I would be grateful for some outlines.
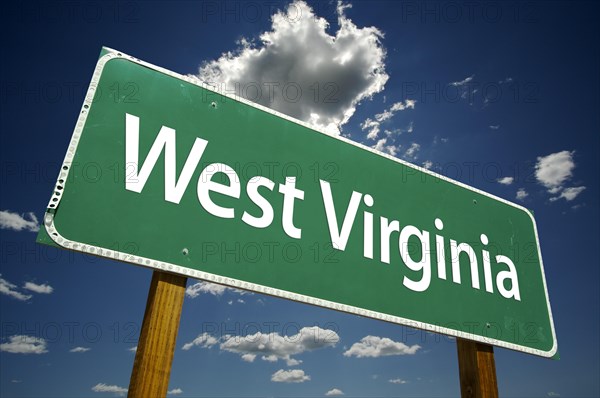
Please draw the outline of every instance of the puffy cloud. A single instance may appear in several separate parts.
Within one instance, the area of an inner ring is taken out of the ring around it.
[[[408,383],[407,381],[399,378],[395,378],[397,379],[391,379],[390,378],[389,383],[396,384],[404,384]]]
[[[434,163],[428,160],[422,163],[423,167],[424,168],[430,170],[432,168],[433,164]]]
[[[218,339],[205,332],[201,334],[197,337],[191,342],[187,343],[182,346],[182,349],[187,351],[188,350],[195,346],[199,346],[203,348],[210,348],[218,343]]]
[[[311,379],[310,376],[306,375],[304,371],[300,369],[284,370],[280,369],[271,376],[271,381],[275,382],[292,383],[301,383]]]
[[[503,177],[497,180],[498,182],[499,183],[505,185],[510,185],[514,182],[514,178],[512,177],[506,176],[508,177]]]
[[[529,196],[529,195],[524,188],[519,188],[516,194],[516,199],[522,201],[527,197]]]
[[[359,358],[368,357],[376,357],[398,355],[414,355],[421,347],[418,345],[408,346],[401,342],[396,342],[388,338],[368,335],[352,345],[343,355],[347,357],[351,357],[354,356]]]
[[[183,393],[183,390],[180,388],[174,388],[176,389],[169,390],[167,393],[167,395],[178,395]]]
[[[44,284],[39,285],[32,282],[26,282],[23,288],[27,290],[29,290],[39,294],[50,294],[55,290],[50,285]]]
[[[550,198],[550,201],[555,201],[560,199],[563,198],[567,201],[571,201],[575,199],[578,195],[586,189],[585,185],[579,187],[572,187],[563,189],[560,195],[559,196]]]
[[[406,151],[404,155],[407,158],[411,159],[415,159],[417,158],[417,154],[420,149],[420,144],[416,143],[413,142],[410,146]]]
[[[490,125],[489,128],[493,130],[497,130],[500,129],[500,125]]]
[[[69,352],[74,353],[83,353],[91,350],[91,348],[85,347],[76,347],[70,350],[69,351]]]
[[[301,0],[296,0],[284,11],[279,11],[272,16],[271,30],[260,34],[260,44],[254,45],[250,40],[241,40],[236,51],[225,53],[219,59],[203,64],[199,71],[200,79],[228,90],[233,91],[238,95],[337,134],[341,125],[345,124],[354,113],[359,102],[381,92],[388,79],[385,69],[385,50],[379,41],[383,35],[376,27],[357,27],[345,14],[344,10],[350,6],[339,3],[337,8],[338,30],[333,34],[328,33],[329,24],[325,19],[315,15],[311,7]]]
[[[368,118],[361,124],[361,128],[363,131],[368,130],[367,138],[370,139],[376,139],[380,131],[380,122]]]
[[[399,147],[400,146],[390,145],[386,145],[387,141],[387,138],[383,138],[379,140],[378,140],[376,144],[372,146],[371,147],[379,151],[390,154],[390,155],[394,156],[398,153]]]
[[[92,391],[96,392],[100,392],[102,393],[104,392],[113,393],[116,395],[121,396],[128,392],[127,391],[129,389],[114,385],[108,385],[104,383],[98,383],[98,384],[92,387]]]
[[[573,159],[574,151],[563,151],[553,153],[549,155],[537,158],[537,162],[535,166],[535,174],[538,182],[544,186],[550,194],[555,195],[560,194],[549,199],[553,202],[563,198],[567,201],[572,201],[582,192],[587,188],[585,186],[573,187],[565,187],[565,183],[573,177],[573,170],[575,166]]]
[[[292,366],[296,366],[302,363],[303,362],[302,360],[298,360],[293,358],[289,358],[287,359],[286,360],[286,365],[291,367]]]
[[[14,335],[9,338],[9,342],[0,344],[0,351],[5,352],[19,354],[40,354],[47,353],[47,344],[45,339],[31,336],[23,335]]]
[[[226,335],[219,338],[215,338],[207,333],[203,333],[191,342],[185,344],[181,349],[188,350],[195,346],[199,346],[203,348],[209,348],[220,342],[219,348],[224,351],[232,352],[239,355],[243,361],[252,362],[258,357],[264,361],[270,362],[285,361],[288,366],[295,366],[302,362],[290,356],[305,352],[333,346],[339,341],[339,337],[335,331],[314,327],[303,327],[296,335],[288,336],[282,336],[275,332],[266,334],[260,332],[245,336]]]
[[[288,336],[282,336],[275,332],[268,334],[258,332],[252,335],[248,335],[244,337],[234,336],[224,336],[220,345],[221,350],[227,351],[239,354],[242,356],[250,354],[243,360],[248,360],[260,355],[262,360],[274,362],[280,360],[285,360],[290,367],[300,362],[290,357],[301,353],[327,347],[333,347],[339,341],[339,337],[335,331],[313,327],[304,327],[296,335]]]
[[[11,229],[17,231],[22,231],[39,232],[39,222],[37,218],[33,212],[29,212],[25,214],[14,213],[9,210],[2,210],[0,213],[0,229]],[[26,217],[29,218],[27,221]]]
[[[26,301],[31,299],[32,295],[27,295],[22,293],[17,290],[17,286],[2,278],[0,273],[0,293],[7,295],[21,301]]]
[[[255,360],[256,356],[256,354],[253,354],[247,353],[242,355],[241,354],[241,359],[246,362],[252,362]]]
[[[340,396],[344,395],[344,392],[341,390],[337,388],[334,388],[325,393],[325,396]]]
[[[575,164],[573,160],[573,156],[574,152],[566,150],[537,158],[537,162],[535,166],[535,174],[538,182],[546,187],[549,193],[554,194],[558,193],[563,189],[563,185],[567,180],[571,178]]]

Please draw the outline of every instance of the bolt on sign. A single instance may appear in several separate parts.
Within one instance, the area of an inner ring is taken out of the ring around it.
[[[193,77],[180,75],[107,48],[100,56],[45,215],[39,242],[230,286],[547,357],[556,355],[557,345],[534,218],[528,209],[338,136],[319,131],[302,122],[235,96],[221,93]]]

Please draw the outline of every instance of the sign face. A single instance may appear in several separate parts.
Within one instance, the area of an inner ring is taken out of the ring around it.
[[[317,131],[303,123],[248,101],[218,93],[194,78],[182,76],[111,50],[103,49],[44,219],[45,227],[37,240],[70,249],[240,288],[548,357],[555,355],[557,346],[534,219],[527,209],[340,137]]]

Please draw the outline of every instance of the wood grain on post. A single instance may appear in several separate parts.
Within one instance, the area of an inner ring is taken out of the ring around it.
[[[170,374],[186,286],[187,278],[182,276],[166,273],[154,270],[148,297],[143,322],[132,371],[128,393],[128,398],[153,398],[166,397]]]
[[[461,394],[461,398],[498,398],[498,391],[493,346],[457,338],[457,345]]]

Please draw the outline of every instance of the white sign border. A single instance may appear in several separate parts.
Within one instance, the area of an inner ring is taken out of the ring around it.
[[[531,213],[524,207],[418,166],[360,144],[341,136],[332,135],[321,129],[266,107],[227,93],[220,92],[193,76],[184,76],[109,48],[103,47],[106,54],[99,58],[95,69],[78,119],[50,201],[44,219],[44,225],[49,236],[58,245],[67,249],[130,263],[158,270],[195,278],[239,289],[247,290],[371,318],[486,344],[489,344],[547,358],[553,357],[558,350],[553,317],[549,300],[536,223]],[[413,320],[303,295],[192,269],[177,265],[69,240],[60,234],[54,224],[54,212],[58,207],[62,196],[61,194],[67,184],[69,171],[90,109],[92,105],[98,83],[105,65],[112,59],[124,59],[205,89],[295,123],[414,169],[509,205],[525,212],[531,218],[534,229],[553,341],[553,345],[551,351],[544,351],[520,345]]]

